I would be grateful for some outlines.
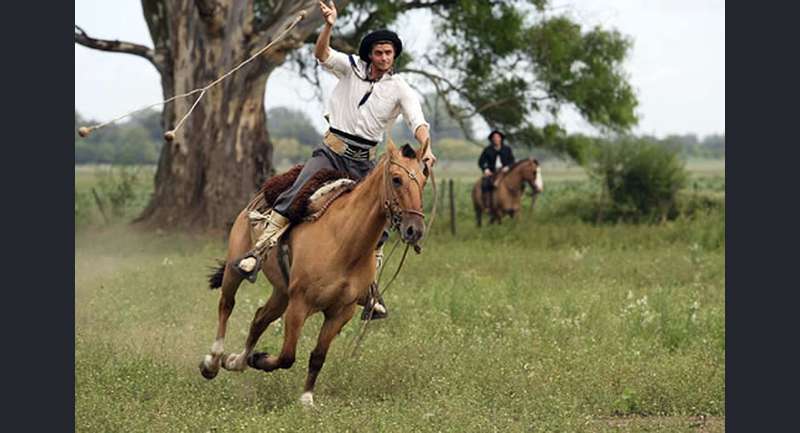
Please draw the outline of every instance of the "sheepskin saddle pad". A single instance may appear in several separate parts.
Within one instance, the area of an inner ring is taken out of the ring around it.
[[[353,189],[356,183],[348,173],[329,169],[323,169],[314,174],[305,184],[297,194],[288,210],[286,217],[294,223],[304,220],[315,220],[321,216],[334,200]],[[299,164],[282,174],[276,175],[267,180],[262,187],[261,191],[267,208],[271,208],[279,195],[290,187],[295,181],[304,166]]]

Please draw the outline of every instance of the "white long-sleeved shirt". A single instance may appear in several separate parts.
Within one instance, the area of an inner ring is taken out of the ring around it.
[[[319,62],[324,69],[330,72],[339,79],[328,102],[326,115],[331,127],[372,141],[381,141],[388,124],[394,121],[402,112],[405,122],[413,134],[420,125],[429,126],[424,117],[419,100],[408,84],[399,76],[385,73],[374,85],[359,78],[353,70],[348,55],[330,48],[329,55],[325,62]],[[362,59],[353,56],[359,76],[366,77],[367,64]],[[372,85],[372,93],[364,104],[359,107],[359,103]]]

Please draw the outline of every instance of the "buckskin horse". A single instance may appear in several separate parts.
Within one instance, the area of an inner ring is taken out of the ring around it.
[[[307,377],[300,401],[305,405],[313,405],[313,389],[333,339],[353,316],[357,305],[364,305],[368,299],[368,289],[376,274],[375,248],[387,224],[400,231],[401,240],[415,246],[424,234],[424,215],[422,211],[422,193],[429,174],[427,165],[421,161],[428,143],[418,151],[407,144],[398,149],[388,137],[385,152],[374,169],[348,192],[329,203],[317,219],[296,225],[284,234],[277,246],[272,248],[263,262],[261,270],[271,284],[273,292],[265,304],[256,311],[242,353],[225,354],[223,346],[228,319],[234,307],[236,292],[243,279],[232,266],[231,262],[251,248],[250,224],[247,213],[258,196],[237,217],[229,234],[227,258],[209,279],[211,288],[221,287],[216,339],[200,365],[201,374],[208,379],[214,378],[221,367],[230,371],[242,371],[249,367],[267,372],[290,368],[294,363],[297,342],[306,318],[320,311],[325,316],[316,345],[310,355]],[[285,329],[282,348],[278,356],[254,352],[257,341],[270,324],[282,315]],[[291,252],[291,265],[282,269],[276,251],[285,243]]]
[[[543,182],[539,162],[535,159],[529,158],[517,162],[512,165],[508,172],[497,174],[494,180],[495,188],[492,192],[491,208],[485,208],[482,200],[481,179],[476,182],[472,191],[472,197],[478,228],[482,223],[482,215],[485,211],[489,216],[489,223],[500,222],[503,216],[507,215],[513,218],[517,215],[521,207],[521,200],[524,190],[525,183],[529,184],[533,190],[532,195],[543,192]]]

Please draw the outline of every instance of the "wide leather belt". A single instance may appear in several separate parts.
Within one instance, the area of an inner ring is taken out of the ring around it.
[[[323,139],[323,143],[334,152],[345,157],[358,161],[367,161],[373,159],[376,154],[376,147],[364,148],[354,146],[347,143],[333,133],[329,130],[325,132]]]

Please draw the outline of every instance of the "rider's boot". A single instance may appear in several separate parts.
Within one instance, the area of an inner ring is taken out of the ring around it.
[[[276,244],[278,239],[290,225],[289,219],[272,209],[267,216],[267,225],[255,244],[254,248],[249,251],[239,258],[234,261],[234,268],[251,283],[255,282],[263,259],[264,253]]]

